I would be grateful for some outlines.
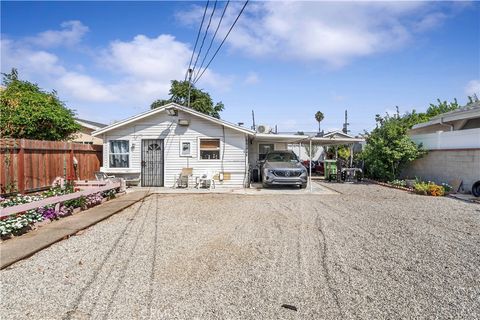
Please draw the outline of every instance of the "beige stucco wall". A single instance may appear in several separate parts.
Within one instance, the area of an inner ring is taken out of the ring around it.
[[[454,180],[459,179],[463,180],[463,192],[471,192],[471,188],[474,182],[480,180],[480,149],[469,149],[459,150],[432,150],[422,158],[414,161],[402,172],[402,177],[407,178],[411,178],[418,177],[423,180],[439,183],[445,182],[452,184]]]
[[[72,140],[74,142],[83,143],[87,142],[91,142],[95,145],[103,145],[103,141],[102,139],[97,137],[93,137],[91,134],[94,130],[83,127],[82,128],[75,136]]]

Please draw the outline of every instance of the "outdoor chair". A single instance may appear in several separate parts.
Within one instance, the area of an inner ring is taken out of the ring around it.
[[[94,174],[97,181],[103,181],[108,180],[116,177],[113,175],[108,175],[104,172],[95,172]]]
[[[216,174],[214,171],[208,170],[206,172],[199,177],[197,177],[197,179],[196,188],[199,189],[202,185],[209,188],[211,190],[212,188],[215,189],[215,182],[214,177]]]
[[[182,168],[181,172],[178,177],[178,178],[175,179],[175,182],[174,187],[183,188],[188,188],[189,184],[189,180],[192,175],[193,171],[193,168]]]

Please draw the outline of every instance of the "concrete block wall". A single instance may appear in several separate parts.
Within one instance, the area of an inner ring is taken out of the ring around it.
[[[457,179],[463,180],[463,192],[471,192],[471,188],[474,182],[480,180],[480,149],[461,149],[459,150],[430,150],[429,153],[422,158],[414,161],[406,168],[402,172],[401,176],[404,178],[413,178],[417,177],[423,180],[439,183],[446,182],[450,184]]]

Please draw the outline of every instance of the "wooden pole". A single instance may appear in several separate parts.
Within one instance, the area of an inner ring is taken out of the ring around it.
[[[20,139],[19,142],[19,151],[17,156],[18,158],[18,170],[17,174],[18,188],[20,193],[24,193],[25,191],[25,162],[24,143],[24,139]]]

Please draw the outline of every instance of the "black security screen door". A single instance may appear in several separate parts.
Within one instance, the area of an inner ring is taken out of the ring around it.
[[[141,182],[142,186],[149,187],[160,187],[164,185],[163,173],[164,165],[164,140],[160,139],[146,139],[142,141],[141,173]]]

